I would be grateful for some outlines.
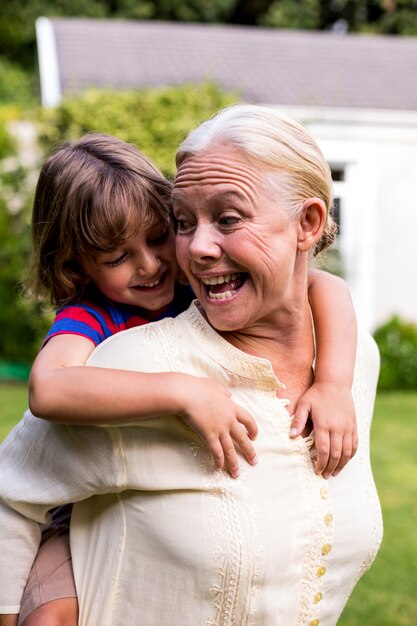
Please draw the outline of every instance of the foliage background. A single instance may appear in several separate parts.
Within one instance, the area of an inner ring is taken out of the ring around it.
[[[395,389],[414,390],[417,388],[417,325],[406,322],[395,316],[385,324],[376,329],[374,336],[379,348],[381,359],[381,367],[379,381],[378,385],[380,390],[391,390]]]
[[[31,246],[30,231],[30,217],[34,184],[33,172],[28,171],[17,154],[16,142],[7,130],[6,125],[9,120],[10,110],[5,106],[0,112],[0,302],[0,323],[3,330],[0,334],[0,360],[8,360],[14,362],[31,362],[38,348],[38,339],[45,332],[48,322],[41,312],[39,304],[24,298],[22,292],[22,281],[29,262]]]

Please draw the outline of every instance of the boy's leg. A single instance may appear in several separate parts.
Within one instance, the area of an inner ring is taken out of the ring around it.
[[[18,620],[18,615],[14,614],[1,614],[0,617],[0,626],[17,626]]]
[[[48,602],[40,606],[30,613],[27,618],[23,621],[22,626],[77,626],[78,622],[78,603],[76,598],[63,598]]]
[[[31,570],[23,596],[18,625],[23,626],[77,626],[78,614],[78,605],[73,574],[69,542],[69,528],[61,528],[48,531],[39,550]]]

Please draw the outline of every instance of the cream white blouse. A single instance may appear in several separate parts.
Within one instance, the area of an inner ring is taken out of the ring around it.
[[[68,427],[45,422],[27,414],[1,447],[0,464],[2,507],[0,511],[0,612],[17,612],[24,583],[39,542],[39,523],[45,522],[50,507],[65,502],[76,502],[71,525],[71,545],[80,606],[80,626],[334,626],[353,587],[375,558],[382,536],[381,512],[369,460],[369,434],[379,363],[377,348],[369,335],[360,336],[355,374],[354,391],[361,443],[357,454],[339,476],[326,480],[314,474],[312,460],[314,453],[310,439],[289,439],[290,416],[275,392],[279,384],[268,361],[243,353],[222,339],[207,323],[194,304],[180,316],[119,333],[100,345],[90,357],[89,365],[147,371],[178,371],[215,378],[228,386],[235,401],[246,408],[256,418],[260,432],[255,444],[259,461],[253,468],[240,459],[242,474],[237,481],[213,469],[211,457],[202,441],[176,416],[143,421],[120,427]]]

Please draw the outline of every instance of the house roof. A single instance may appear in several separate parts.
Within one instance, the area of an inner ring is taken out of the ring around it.
[[[228,90],[235,90],[247,101],[267,104],[397,110],[417,110],[417,38],[347,34],[312,31],[288,31],[268,28],[169,22],[66,18],[47,20],[50,38],[49,67],[55,49],[57,93],[61,94],[69,89],[82,89],[90,85],[124,87],[161,86],[209,80]],[[49,79],[40,55],[41,80],[44,86]],[[38,28],[38,47],[45,37],[44,30]]]

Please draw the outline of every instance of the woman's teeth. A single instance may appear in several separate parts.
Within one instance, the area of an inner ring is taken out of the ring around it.
[[[224,300],[229,298],[233,296],[237,293],[237,290],[227,290],[227,291],[219,293],[214,293],[208,290],[208,294],[211,298],[216,299],[220,299]]]
[[[225,300],[235,295],[242,284],[242,277],[238,272],[230,274],[204,278],[201,279],[203,283],[207,288],[207,293],[210,298],[214,299]]]
[[[233,273],[233,274],[224,275],[213,277],[207,278],[203,278],[202,281],[205,285],[214,285],[226,283],[230,282],[231,280],[235,280],[239,277],[237,273]]]

